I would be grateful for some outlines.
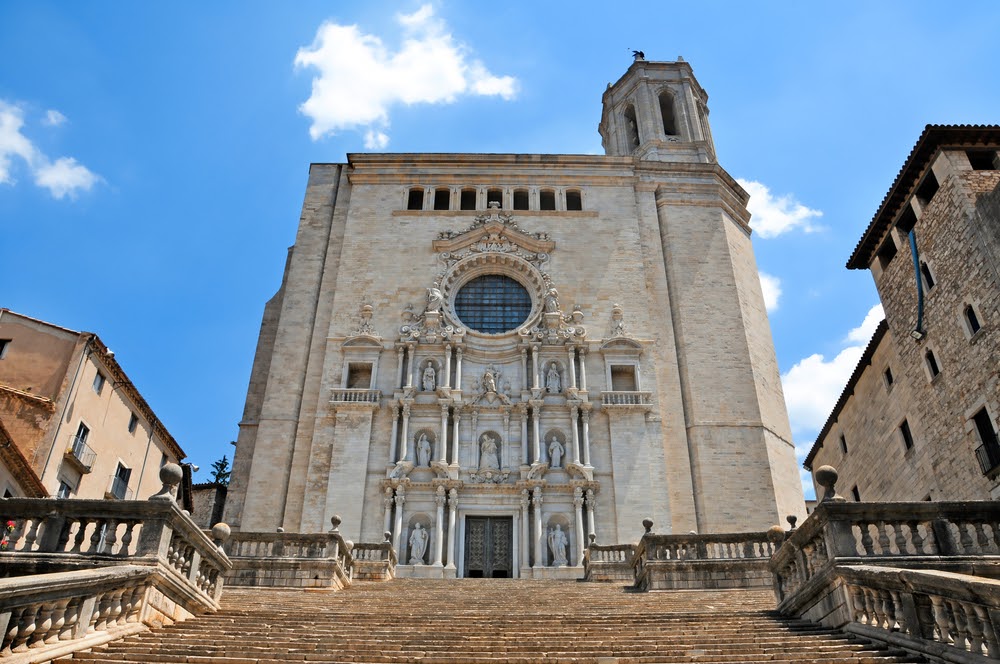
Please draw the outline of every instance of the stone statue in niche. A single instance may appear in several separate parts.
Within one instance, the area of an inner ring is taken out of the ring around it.
[[[553,528],[549,528],[547,538],[552,560],[552,566],[564,566],[568,564],[567,554],[568,540],[564,531],[562,531],[560,523]]]
[[[482,388],[485,393],[495,393],[497,390],[496,377],[497,379],[497,371],[492,368],[487,369],[483,376],[482,383]]]
[[[565,448],[556,436],[553,433],[550,437],[548,444],[548,450],[550,462],[550,468],[562,468],[562,460],[565,453]]]
[[[431,455],[431,444],[426,433],[421,433],[416,445],[418,466],[429,467]]]
[[[557,394],[561,392],[562,384],[558,364],[554,361],[550,362],[550,363],[546,373],[545,383],[546,391],[553,394]]]
[[[427,303],[425,309],[425,313],[435,313],[439,312],[444,303],[444,297],[439,288],[427,288]]]
[[[422,374],[422,386],[424,391],[434,391],[436,388],[436,371],[432,361],[428,360]]]
[[[550,288],[545,295],[544,304],[544,309],[546,313],[553,313],[561,311],[558,298],[558,291],[554,288]]]
[[[499,440],[489,433],[485,433],[480,437],[481,445],[481,452],[480,469],[485,470],[499,470],[500,466],[499,459]]]
[[[421,524],[417,523],[409,539],[410,553],[409,564],[414,565],[421,565],[425,564],[424,557],[427,547],[428,541],[428,534]]]

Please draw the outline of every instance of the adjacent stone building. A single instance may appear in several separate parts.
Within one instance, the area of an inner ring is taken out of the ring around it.
[[[112,353],[96,334],[71,330],[4,309],[0,309],[0,496],[131,499],[148,497],[161,487],[157,474],[165,462],[177,463],[186,456],[123,370]]]
[[[832,464],[840,473],[839,489],[845,497],[866,501],[979,500],[1000,498],[1000,445],[997,440],[1000,392],[1000,126],[946,126],[930,125],[925,129],[847,264],[850,269],[871,269],[886,315],[804,463],[809,470]]]
[[[606,543],[634,541],[646,516],[655,519],[658,532],[759,531],[805,509],[750,233],[747,194],[717,162],[708,121],[707,96],[687,63],[639,60],[603,94],[603,156],[535,154],[350,154],[346,164],[312,164],[297,236],[277,295],[266,305],[233,467],[225,520],[242,531],[324,531],[334,513],[342,516],[341,533],[356,541],[379,541],[388,530],[400,558],[399,575],[576,577],[589,534]]]

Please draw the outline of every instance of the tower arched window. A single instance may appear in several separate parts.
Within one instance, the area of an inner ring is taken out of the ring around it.
[[[414,187],[408,191],[407,206],[407,210],[422,210],[424,202],[424,188]]]
[[[632,105],[627,105],[624,111],[623,116],[625,127],[625,135],[628,152],[631,152],[637,149],[640,141],[639,138],[638,127],[635,110]]]
[[[677,130],[674,109],[674,102],[673,95],[668,91],[662,91],[659,96],[659,105],[664,134],[667,136],[677,136]]]
[[[539,192],[539,205],[541,210],[556,210],[555,193],[552,189],[545,189]]]
[[[476,210],[476,189],[466,188],[461,190],[460,199],[460,210]]]
[[[448,210],[450,207],[450,191],[445,188],[440,188],[435,190],[434,195],[434,200],[433,204],[434,210]]]
[[[566,209],[570,211],[578,211],[582,210],[582,193],[578,190],[568,190],[565,192],[566,200]]]
[[[503,195],[502,190],[498,189],[489,189],[487,192],[487,205],[494,202],[498,203],[501,208],[503,207]]]
[[[971,335],[975,335],[981,328],[980,322],[973,306],[970,304],[965,306],[964,313],[965,320]]]
[[[513,193],[513,210],[529,210],[529,195],[527,189],[516,189]]]

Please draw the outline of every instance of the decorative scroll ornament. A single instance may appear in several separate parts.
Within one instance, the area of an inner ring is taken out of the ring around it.
[[[582,324],[584,315],[579,305],[574,305],[572,313],[564,315],[559,307],[558,294],[555,288],[550,288],[545,299],[545,312],[541,320],[536,326],[520,328],[519,333],[524,340],[534,340],[552,344],[558,344],[570,341],[582,341],[586,336],[587,330]]]
[[[470,477],[471,481],[475,483],[489,483],[500,484],[506,482],[510,475],[509,469],[495,470],[496,469],[488,470],[479,469],[471,472]]]
[[[611,337],[622,337],[626,336],[623,309],[620,304],[614,304],[612,308],[611,327]]]
[[[368,303],[363,303],[358,314],[360,319],[359,324],[354,333],[357,336],[369,336],[377,338],[378,336],[374,327],[371,321],[373,314],[373,306]]]

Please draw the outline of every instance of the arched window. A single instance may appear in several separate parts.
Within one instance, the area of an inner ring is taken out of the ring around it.
[[[577,211],[582,210],[582,196],[580,190],[567,190],[565,194],[566,198],[566,209],[572,211]]]
[[[475,189],[468,188],[461,190],[460,203],[460,210],[476,210],[476,198],[477,198]]]
[[[930,269],[927,263],[921,261],[920,266],[920,271],[923,277],[925,287],[928,291],[932,289],[935,285],[935,281],[932,274]]]
[[[464,325],[473,330],[491,334],[504,333],[517,328],[526,320],[532,309],[532,300],[526,288],[516,280],[503,274],[487,274],[472,279],[460,288],[456,296],[454,304],[455,312]]]
[[[424,192],[423,188],[414,187],[409,190],[407,202],[407,210],[422,210],[424,201]]]
[[[676,124],[674,111],[673,96],[669,91],[662,91],[659,96],[659,104],[664,134],[667,136],[677,136]]]
[[[626,147],[631,152],[638,148],[640,142],[635,110],[632,105],[628,105],[625,109],[623,115],[625,126]]]
[[[973,306],[970,304],[964,308],[964,315],[970,334],[974,335],[982,328]]]
[[[503,197],[502,190],[498,189],[489,189],[487,193],[487,204],[489,207],[489,204],[495,202],[499,204],[502,209],[503,205]]]
[[[440,188],[435,190],[433,208],[435,210],[446,210],[450,209],[450,191],[445,188]]]
[[[540,210],[556,210],[555,199],[555,191],[548,189],[540,192],[539,202],[540,202]]]
[[[529,210],[529,197],[527,189],[516,189],[513,194],[513,210]]]
[[[935,356],[932,350],[928,349],[925,354],[925,360],[929,371],[932,378],[940,374],[940,369]]]

